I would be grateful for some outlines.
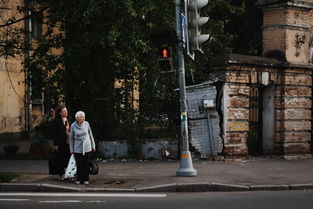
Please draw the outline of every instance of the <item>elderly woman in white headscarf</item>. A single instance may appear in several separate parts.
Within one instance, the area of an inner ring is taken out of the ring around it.
[[[95,152],[95,143],[89,123],[85,120],[85,113],[81,111],[78,111],[75,116],[76,120],[71,126],[70,133],[70,150],[71,154],[74,154],[77,166],[77,179],[75,183],[76,184],[84,183],[85,185],[89,184],[89,170],[88,163],[90,159],[90,155],[91,151]]]

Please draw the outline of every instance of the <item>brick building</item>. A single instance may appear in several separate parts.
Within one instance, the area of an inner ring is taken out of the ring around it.
[[[263,11],[263,57],[258,57],[230,54],[219,59],[210,65],[211,78],[218,78],[222,85],[220,89],[223,93],[222,112],[224,147],[224,153],[229,156],[269,154],[290,155],[305,155],[312,151],[311,121],[312,117],[312,62],[313,0],[259,0],[256,5]]]

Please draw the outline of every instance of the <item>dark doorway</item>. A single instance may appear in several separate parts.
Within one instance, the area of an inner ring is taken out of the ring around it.
[[[263,97],[262,102],[263,102],[262,123],[262,128],[263,150],[263,154],[273,154],[273,149],[274,129],[274,85],[270,85],[265,87],[262,90]]]
[[[250,89],[250,96],[249,100],[250,104],[249,109],[249,130],[247,142],[248,150],[250,155],[254,156],[263,154],[262,141],[262,112],[263,106],[262,101],[263,97],[262,92],[262,88],[259,86],[251,86]]]

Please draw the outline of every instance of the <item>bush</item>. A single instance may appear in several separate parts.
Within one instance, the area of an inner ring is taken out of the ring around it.
[[[16,174],[4,172],[0,172],[0,183],[8,183],[12,181],[14,179],[20,176],[19,174]]]

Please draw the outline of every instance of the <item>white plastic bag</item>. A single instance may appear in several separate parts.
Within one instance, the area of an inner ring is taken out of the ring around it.
[[[64,175],[64,178],[74,178],[77,171],[76,161],[73,154],[72,154],[69,161],[67,168]]]

